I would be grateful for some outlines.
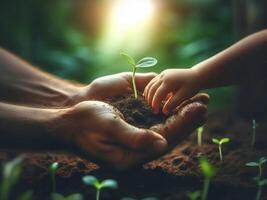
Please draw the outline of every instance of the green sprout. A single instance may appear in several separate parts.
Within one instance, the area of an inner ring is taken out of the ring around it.
[[[158,60],[152,57],[147,57],[140,59],[137,63],[134,58],[129,55],[125,53],[120,53],[121,57],[122,55],[132,67],[132,72],[133,70],[132,77],[132,83],[134,94],[134,96],[137,100],[137,92],[135,80],[135,74],[137,70],[137,68],[146,68],[155,66],[157,64]]]
[[[78,194],[72,194],[68,196],[64,197],[64,196],[58,193],[54,193],[51,195],[51,199],[54,200],[83,200],[83,196],[82,195],[77,193]]]
[[[58,169],[58,164],[59,166],[58,162],[55,162],[51,164],[49,168],[50,174],[51,174],[52,188],[52,192],[55,193],[56,191],[56,181],[55,177],[57,169]]]
[[[223,159],[222,148],[222,144],[227,143],[230,141],[230,138],[223,138],[219,140],[219,139],[214,138],[213,137],[212,142],[218,145],[220,160],[221,162]]]
[[[197,130],[198,144],[198,146],[202,146],[202,139],[203,129],[204,131],[203,127],[199,127]]]
[[[261,157],[258,162],[250,162],[246,163],[246,166],[251,167],[257,167],[259,171],[258,174],[257,178],[260,179],[261,179],[263,172],[263,164],[267,162],[267,158],[265,157]]]
[[[256,138],[256,129],[258,126],[258,124],[257,124],[255,119],[253,119],[252,122],[252,135],[251,148],[253,148],[255,144]]]
[[[212,178],[216,175],[217,171],[217,169],[211,164],[209,162],[205,157],[200,157],[199,161],[200,163],[200,168],[204,176],[204,184],[202,193],[201,198],[201,200],[207,200],[209,188],[210,182]]]
[[[196,191],[192,192],[188,192],[187,195],[190,200],[195,200],[199,199],[200,195],[201,197],[201,192],[199,191]]]
[[[20,156],[4,164],[3,168],[1,185],[0,186],[0,199],[3,200],[8,200],[9,196],[9,194],[13,186],[17,183],[19,178],[21,174],[22,168],[21,164],[23,159],[23,156]]]
[[[267,179],[261,180],[257,178],[255,179],[257,183],[257,186],[258,190],[257,188],[256,200],[260,200],[262,194],[262,190],[263,186],[267,185]]]
[[[92,176],[84,176],[82,179],[82,180],[84,183],[84,184],[94,187],[96,190],[96,200],[99,200],[100,198],[100,193],[101,189],[107,188],[116,189],[118,188],[118,185],[116,181],[112,179],[109,179],[103,180],[101,183],[96,177]]]

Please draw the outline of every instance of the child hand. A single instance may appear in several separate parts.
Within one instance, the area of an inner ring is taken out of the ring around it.
[[[149,82],[145,89],[143,94],[148,103],[152,108],[155,113],[158,113],[161,103],[165,101],[163,108],[163,114],[167,114],[174,109],[187,98],[190,98],[196,94],[200,89],[198,86],[197,75],[197,71],[192,68],[190,69],[169,69],[165,70],[158,75]]]

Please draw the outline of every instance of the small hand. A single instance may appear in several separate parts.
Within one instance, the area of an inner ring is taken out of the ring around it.
[[[167,114],[174,109],[181,103],[186,99],[190,98],[196,94],[199,90],[196,79],[197,79],[196,72],[192,69],[169,69],[162,72],[157,76],[150,81],[146,87],[144,91],[144,96],[148,103],[152,108],[155,113],[159,112],[160,106],[162,102],[164,102],[163,111],[166,115]]]
[[[78,104],[71,108],[68,108],[62,116],[58,126],[61,127],[61,131],[65,136],[70,144],[74,145],[78,152],[86,156],[119,169],[125,169],[155,158],[163,154],[167,148],[167,142],[163,137],[154,131],[137,128],[125,122],[121,113],[113,107],[105,103],[97,101],[85,101]]]

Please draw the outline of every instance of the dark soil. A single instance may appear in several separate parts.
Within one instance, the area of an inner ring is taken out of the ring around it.
[[[57,189],[59,193],[67,194],[78,192],[83,193],[88,200],[94,199],[95,191],[83,185],[81,181],[81,176],[90,174],[96,176],[100,179],[112,178],[118,181],[120,188],[114,191],[106,190],[102,192],[101,200],[118,200],[125,196],[129,196],[138,199],[151,196],[157,197],[162,200],[181,200],[188,199],[185,194],[189,191],[201,190],[203,178],[198,166],[198,157],[200,153],[206,155],[209,159],[219,170],[217,175],[212,182],[209,197],[210,200],[250,200],[255,199],[256,191],[255,183],[251,179],[257,175],[257,170],[253,168],[249,168],[245,166],[246,162],[258,160],[261,156],[267,156],[267,122],[260,122],[257,130],[256,143],[253,151],[250,147],[251,135],[251,122],[238,119],[223,111],[215,113],[209,114],[207,123],[204,129],[203,147],[198,147],[196,143],[196,134],[194,133],[186,140],[182,144],[177,146],[173,151],[166,155],[141,167],[125,172],[120,172],[100,167],[89,161],[68,153],[62,152],[25,152],[24,168],[22,178],[17,188],[15,193],[28,189],[33,189],[35,192],[35,200],[49,200],[48,194],[51,192],[51,186],[48,168],[52,162],[57,161],[61,164],[57,176]],[[161,114],[155,116],[143,100],[138,100],[120,97],[110,103],[115,106],[122,112],[127,122],[137,126],[146,128],[165,120],[165,116]],[[230,137],[232,141],[223,146],[224,159],[222,163],[219,160],[217,147],[210,142],[212,137],[220,138],[225,137]],[[10,159],[21,153],[8,150],[2,150],[0,154],[0,160],[5,161]],[[262,200],[267,199],[267,186],[263,190]],[[264,168],[264,177],[267,177],[267,164]]]

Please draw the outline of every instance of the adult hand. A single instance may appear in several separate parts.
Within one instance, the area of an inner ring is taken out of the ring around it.
[[[71,108],[65,109],[57,121],[57,125],[58,129],[54,131],[62,133],[67,141],[75,147],[74,150],[77,150],[81,154],[94,159],[99,162],[105,163],[118,169],[125,169],[148,160],[155,158],[163,154],[167,149],[167,141],[159,134],[151,130],[137,128],[125,122],[121,113],[113,107],[105,103],[97,101],[84,101]]]
[[[132,73],[130,72],[122,72],[124,73],[120,73],[106,76],[95,79],[92,83],[87,86],[83,87],[78,90],[79,95],[77,95],[78,99],[77,97],[76,103],[79,102],[86,100],[106,100],[104,99],[124,94],[131,93],[133,92],[132,87]],[[155,73],[136,73],[135,78],[136,84],[138,91],[143,92],[143,91],[145,87],[150,81],[152,79],[158,74]]]
[[[74,145],[76,150],[80,153],[99,162],[105,163],[118,169],[126,169],[156,158],[170,150],[179,143],[195,129],[205,122],[206,104],[209,98],[204,94],[200,94],[182,104],[178,109],[177,114],[173,115],[163,124],[159,124],[152,127],[148,130],[135,127],[125,122],[121,113],[113,107],[105,103],[97,101],[84,101],[71,108],[65,109],[57,123],[60,128],[57,132],[63,133],[68,142]]]

